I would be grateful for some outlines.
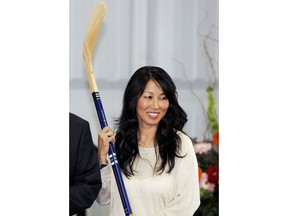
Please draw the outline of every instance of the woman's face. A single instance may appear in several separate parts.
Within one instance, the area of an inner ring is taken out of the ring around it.
[[[167,111],[169,106],[169,102],[167,98],[159,84],[155,81],[151,80],[149,80],[146,85],[143,93],[139,98],[137,104],[137,109],[136,107],[138,121],[140,127],[146,127],[157,126],[162,118],[164,117]]]

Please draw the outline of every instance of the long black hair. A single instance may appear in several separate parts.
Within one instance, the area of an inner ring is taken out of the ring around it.
[[[161,174],[164,170],[167,163],[168,165],[168,173],[171,172],[175,165],[175,157],[183,157],[179,155],[180,141],[177,131],[181,131],[187,121],[187,115],[178,103],[176,87],[173,81],[166,71],[161,68],[153,66],[146,66],[139,69],[133,74],[128,83],[124,92],[122,112],[120,118],[115,121],[118,128],[116,135],[115,147],[119,165],[126,176],[129,177],[134,174],[132,167],[135,159],[139,155],[138,144],[138,132],[139,128],[136,109],[137,103],[139,98],[142,94],[148,81],[152,80],[159,84],[163,91],[169,102],[169,106],[165,115],[159,123],[156,133],[155,140],[159,148],[159,154],[161,158],[161,165],[157,171]]]

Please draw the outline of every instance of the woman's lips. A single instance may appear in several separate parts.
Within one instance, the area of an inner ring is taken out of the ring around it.
[[[147,112],[147,114],[148,114],[150,118],[155,119],[157,119],[159,115],[159,112]]]

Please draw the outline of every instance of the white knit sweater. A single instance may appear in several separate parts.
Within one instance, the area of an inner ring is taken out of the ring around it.
[[[188,154],[183,158],[175,158],[175,166],[170,174],[164,172],[160,175],[158,175],[153,172],[156,161],[156,158],[155,148],[145,148],[139,147],[140,157],[135,160],[134,167],[137,173],[129,179],[124,175],[122,175],[132,210],[134,216],[192,216],[199,206],[200,204],[200,199],[198,177],[198,167],[196,158],[192,143],[190,138],[181,132],[177,133],[180,137],[182,142],[181,149],[181,155]],[[102,169],[101,168],[102,187],[96,201],[101,205],[105,205],[110,204],[110,216],[125,216],[123,208],[113,173],[111,166],[110,165]]]

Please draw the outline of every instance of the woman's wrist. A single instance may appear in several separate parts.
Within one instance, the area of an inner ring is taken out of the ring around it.
[[[103,164],[107,165],[108,163],[107,159],[103,160],[100,160],[99,163],[105,165]]]
[[[108,164],[107,158],[107,154],[105,155],[98,154],[98,160],[100,164]]]
[[[101,161],[99,158],[100,169],[101,169],[107,166],[108,164],[107,158],[105,156],[105,159],[101,159]]]

